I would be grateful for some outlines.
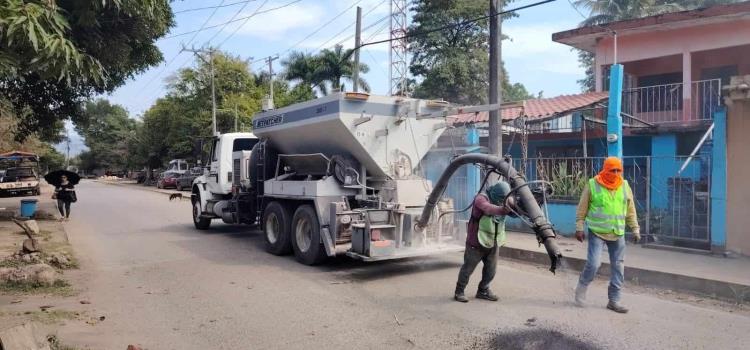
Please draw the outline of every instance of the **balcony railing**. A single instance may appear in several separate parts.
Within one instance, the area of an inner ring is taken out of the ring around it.
[[[689,99],[683,93],[685,88],[683,83],[669,84],[650,86],[624,90],[622,110],[624,113],[651,124],[686,123],[710,120],[721,105],[721,80],[717,79],[696,81],[690,84],[691,93]]]

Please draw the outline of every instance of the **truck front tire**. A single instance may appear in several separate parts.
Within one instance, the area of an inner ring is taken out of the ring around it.
[[[211,223],[211,220],[207,218],[201,216],[202,212],[200,204],[200,198],[193,201],[193,210],[192,208],[193,221],[196,229],[205,230],[209,228]]]
[[[327,257],[320,235],[320,227],[318,218],[315,209],[310,205],[305,204],[298,207],[294,215],[292,222],[292,244],[296,258],[300,262],[306,265],[314,265],[323,262]]]
[[[268,204],[263,212],[262,221],[262,229],[265,242],[266,251],[275,255],[285,255],[290,253],[292,249],[290,238],[291,215],[286,207],[280,202],[274,201]]]

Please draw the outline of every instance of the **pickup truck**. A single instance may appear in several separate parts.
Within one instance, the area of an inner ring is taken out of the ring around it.
[[[33,167],[14,167],[6,170],[1,182],[0,183],[0,195],[9,195],[13,196],[24,193],[35,195],[40,195],[40,187],[38,175]]]

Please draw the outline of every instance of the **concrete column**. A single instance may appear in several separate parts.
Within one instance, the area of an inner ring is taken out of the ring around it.
[[[711,223],[710,227],[711,243],[711,251],[719,253],[723,253],[726,247],[727,193],[727,129],[726,110],[722,108],[713,115],[715,125],[713,133],[711,188],[710,193],[711,207]]]
[[[603,73],[602,65],[600,65],[595,61],[594,65],[595,73],[595,88],[596,92],[600,92],[604,91],[603,82],[602,71]]]
[[[622,109],[622,98],[624,71],[624,67],[620,64],[613,64],[610,70],[610,81],[607,123],[607,134],[608,156],[614,156],[622,159],[623,155],[622,146],[623,138],[621,113]]]
[[[683,120],[687,121],[692,119],[693,108],[692,107],[692,55],[690,51],[685,51],[682,56],[683,60],[683,66],[682,70],[683,74],[683,103],[682,107],[683,113],[682,112]]]

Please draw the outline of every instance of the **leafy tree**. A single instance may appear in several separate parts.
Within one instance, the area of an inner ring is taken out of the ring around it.
[[[422,79],[414,88],[414,96],[424,98],[441,98],[461,104],[478,104],[487,102],[489,80],[488,56],[489,44],[488,19],[423,35],[415,36],[409,49],[413,53],[410,70],[413,75]],[[418,0],[413,2],[413,23],[409,29],[410,33],[417,33],[448,25],[455,25],[487,14],[489,9],[487,1],[483,0],[450,1],[438,0]],[[503,67],[503,78],[501,82],[504,102],[532,98],[521,84],[510,84],[507,73]]]
[[[304,53],[304,52],[293,51],[289,56],[282,61],[282,65],[285,67],[284,76],[287,80],[310,87],[311,90],[317,89],[323,95],[327,95],[327,88],[320,74],[321,70],[319,57]]]
[[[211,110],[211,73],[210,66],[201,60],[196,60],[196,67],[184,68],[168,79],[168,91],[166,96],[157,100],[144,114],[141,122],[136,124],[135,138],[128,146],[129,152],[134,155],[137,163],[153,168],[161,167],[165,161],[175,158],[185,158],[192,162],[197,162],[194,152],[194,146],[197,140],[210,138],[212,129]],[[230,132],[234,130],[235,109],[237,113],[239,126],[245,125],[245,132],[251,124],[251,116],[260,111],[263,98],[270,93],[268,73],[253,74],[246,60],[217,51],[214,55],[214,62],[217,108],[217,131],[222,132]],[[280,107],[314,98],[313,89],[307,84],[298,84],[291,89],[285,80],[274,80],[274,97],[276,106]]]
[[[167,0],[71,0],[57,1],[35,0],[7,0],[0,3],[0,88],[19,121],[15,136],[19,141],[36,132],[42,139],[58,141],[61,121],[72,117],[75,121],[82,113],[82,104],[92,95],[112,91],[130,78],[162,60],[162,56],[154,41],[163,36],[173,24],[171,9]]]
[[[330,83],[332,89],[338,89],[344,91],[345,89],[341,82],[342,78],[353,83],[354,72],[353,49],[343,49],[342,45],[336,45],[333,50],[329,49],[325,49],[321,51],[316,59],[317,63],[317,69],[314,74],[320,80]],[[358,85],[365,91],[370,91],[369,84],[364,80],[361,74],[358,77]],[[359,73],[367,73],[370,69],[366,64],[359,62]]]
[[[136,123],[134,119],[129,118],[128,112],[121,106],[112,104],[103,98],[98,100],[86,102],[81,116],[76,123],[76,131],[85,138],[85,143],[89,150],[82,157],[84,170],[89,171],[99,168],[114,170],[121,170],[129,168],[132,164],[132,160],[128,151],[128,143],[135,134]]]

